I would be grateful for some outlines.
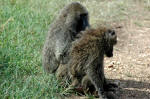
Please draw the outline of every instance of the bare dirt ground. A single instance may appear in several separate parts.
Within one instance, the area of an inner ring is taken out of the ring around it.
[[[118,93],[119,99],[150,99],[150,11],[145,11],[142,6],[143,5],[139,5],[141,6],[137,8],[139,16],[130,16],[127,21],[122,23],[122,29],[118,30],[118,43],[114,52],[114,57],[111,59],[105,59],[105,70],[107,77],[107,78],[112,79],[119,84],[120,90],[118,90]]]
[[[110,79],[119,85],[119,90],[117,90],[116,94],[119,98],[120,99],[150,99],[150,10],[145,10],[143,5],[139,3],[135,8],[135,11],[137,11],[137,14],[129,15],[126,21],[119,23],[119,24],[123,27],[115,31],[117,31],[118,39],[118,43],[115,47],[114,53],[114,57],[112,58],[105,58],[105,74],[108,79]],[[89,99],[86,97],[79,97],[75,96],[68,99]]]

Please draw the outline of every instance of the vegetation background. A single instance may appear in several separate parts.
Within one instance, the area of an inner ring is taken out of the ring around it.
[[[62,8],[67,4],[74,0],[0,0],[0,99],[54,99],[58,98],[56,94],[63,93],[65,89],[60,84],[53,75],[46,75],[43,70],[41,62],[41,52],[46,34],[48,30],[49,26],[53,21],[57,15],[61,8]],[[122,99],[150,99],[150,34],[150,0],[79,0],[88,10],[90,14],[90,24],[93,26],[100,23],[105,22],[107,23],[121,25],[122,29],[118,30],[118,45],[116,46],[114,58],[110,59],[106,59],[105,65],[106,65],[105,69],[107,77],[112,79],[120,85],[119,96]],[[75,97],[78,99],[80,97]]]

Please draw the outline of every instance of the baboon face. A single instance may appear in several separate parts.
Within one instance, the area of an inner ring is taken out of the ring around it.
[[[89,25],[88,20],[88,14],[86,13],[82,13],[84,14],[80,14],[77,22],[76,31],[79,32],[86,29],[86,27],[90,26]]]
[[[109,30],[105,32],[106,40],[104,47],[105,55],[108,57],[112,57],[113,55],[113,47],[117,42],[117,38],[116,34],[114,30]]]
[[[65,10],[68,12],[64,13],[64,16],[66,16],[66,24],[71,25],[69,26],[74,27],[74,33],[76,34],[72,34],[75,36],[78,35],[75,33],[79,33],[81,31],[86,29],[86,27],[89,27],[89,17],[88,12],[85,7],[84,8],[81,4],[77,2],[74,2],[68,6]]]

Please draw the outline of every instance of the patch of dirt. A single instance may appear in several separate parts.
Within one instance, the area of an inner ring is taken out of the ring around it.
[[[138,14],[144,16],[133,16],[129,17],[127,21],[122,23],[122,26],[123,28],[119,30],[117,30],[118,34],[118,43],[115,48],[114,53],[114,57],[110,59],[111,58],[106,58],[105,61],[105,70],[106,76],[108,79],[112,79],[112,77],[114,81],[119,84],[120,90],[116,91],[118,92],[119,99],[150,99],[150,15],[148,11],[147,12],[143,9],[138,9]],[[143,8],[141,4],[139,8]],[[148,18],[149,16],[149,20]]]

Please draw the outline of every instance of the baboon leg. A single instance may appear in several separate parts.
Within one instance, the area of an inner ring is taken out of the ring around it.
[[[55,57],[55,55],[51,53],[49,53],[49,52],[48,48],[47,50],[45,49],[43,56],[43,60],[42,58],[43,62],[44,70],[48,73],[53,73],[57,70],[59,63]],[[48,54],[52,54],[50,55]]]
[[[70,78],[72,79],[72,83],[71,86],[76,87],[78,87],[80,83],[79,84],[79,80],[75,77]]]
[[[103,70],[103,65],[97,63],[97,59],[96,59],[89,65],[92,65],[87,67],[89,67],[87,71],[88,76],[89,76],[91,81],[94,85],[96,89],[98,92],[99,97],[103,99],[107,99],[107,95],[106,97],[103,86],[104,80],[104,74],[102,68]]]
[[[84,76],[82,80],[81,85],[82,86],[84,91],[87,92],[89,90],[88,86],[91,81],[90,80],[88,76],[86,76],[88,75]]]
[[[68,77],[68,69],[66,64],[60,64],[56,72],[56,76],[58,80],[64,80],[62,79],[66,80]]]
[[[88,93],[93,94],[96,90],[94,86],[88,76],[89,75],[85,75],[82,80],[81,85],[85,93]]]

